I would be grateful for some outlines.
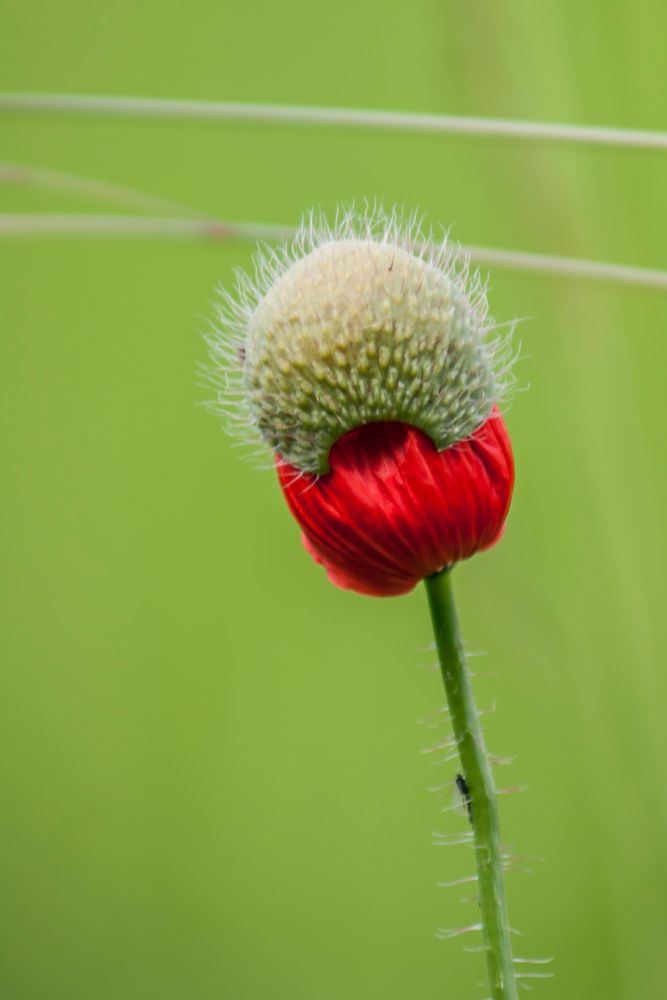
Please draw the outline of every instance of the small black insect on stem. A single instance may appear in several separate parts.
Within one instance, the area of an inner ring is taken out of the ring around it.
[[[472,801],[469,787],[463,774],[457,773],[455,778],[456,786],[463,800],[470,823],[472,824]]]

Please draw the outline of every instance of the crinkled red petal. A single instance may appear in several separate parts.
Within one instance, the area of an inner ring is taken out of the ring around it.
[[[289,507],[302,529],[304,546],[318,563],[322,564],[334,584],[366,595],[387,596],[406,593],[425,577],[493,545],[501,535],[510,504],[514,479],[513,455],[505,422],[497,410],[470,437],[439,453],[428,436],[412,426],[393,422],[373,423],[352,430],[335,443],[330,454],[330,472],[322,477],[304,476],[296,468],[278,461],[278,477]]]

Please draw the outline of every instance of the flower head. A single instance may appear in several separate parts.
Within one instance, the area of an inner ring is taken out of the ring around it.
[[[332,227],[310,220],[291,246],[259,254],[254,282],[240,275],[235,296],[225,295],[219,328],[209,340],[223,407],[231,403],[235,426],[270,448],[276,457],[280,482],[290,507],[302,527],[305,545],[335,583],[366,593],[387,594],[408,591],[421,578],[493,544],[501,532],[511,497],[514,467],[506,429],[497,407],[507,373],[505,344],[488,315],[485,289],[446,240],[437,245],[425,239],[418,226],[378,212],[362,217],[346,214]]]

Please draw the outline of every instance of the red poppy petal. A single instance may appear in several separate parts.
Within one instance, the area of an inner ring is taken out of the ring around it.
[[[514,479],[513,459],[507,428],[499,412],[495,411],[470,437],[439,453],[428,436],[414,427],[394,422],[367,424],[344,435],[331,449],[329,473],[321,477],[305,476],[288,464],[278,462],[279,480],[289,506],[302,529],[304,545],[313,558],[324,567],[334,584],[365,594],[384,596],[406,593],[425,577],[493,545],[500,538],[509,507]]]

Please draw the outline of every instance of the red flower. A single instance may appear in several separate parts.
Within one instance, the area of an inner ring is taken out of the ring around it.
[[[296,467],[278,461],[278,476],[289,507],[301,527],[303,543],[313,558],[324,567],[333,584],[372,596],[398,595],[410,591],[421,579],[493,545],[501,535],[510,504],[514,479],[513,455],[505,422],[496,408],[487,420],[471,435],[440,453],[427,435],[412,426],[394,422],[370,423],[348,432],[333,445],[330,455],[330,472],[322,476],[303,475]]]

